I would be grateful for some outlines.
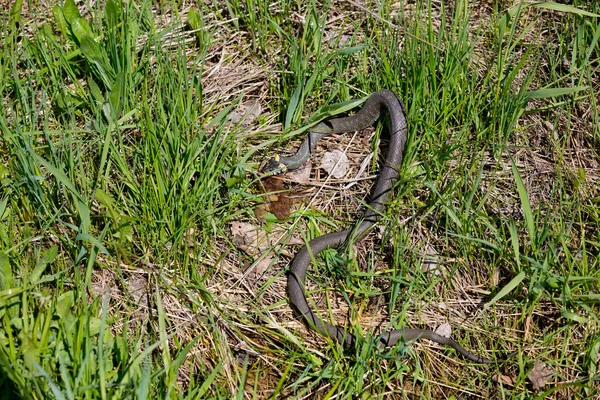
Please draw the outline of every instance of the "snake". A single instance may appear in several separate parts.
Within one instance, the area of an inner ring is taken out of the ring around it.
[[[390,123],[390,141],[385,160],[370,196],[371,200],[354,228],[330,233],[315,238],[297,252],[291,263],[287,281],[289,300],[292,306],[313,329],[323,336],[333,339],[347,347],[356,345],[357,337],[346,328],[333,325],[320,319],[309,307],[304,289],[307,271],[313,258],[326,249],[337,248],[351,238],[358,241],[365,237],[368,232],[385,210],[385,204],[391,195],[393,187],[398,178],[408,134],[408,126],[405,108],[401,99],[391,90],[384,89],[376,92],[369,96],[361,109],[352,116],[330,119],[320,122],[311,129],[295,155],[288,157],[275,154],[263,167],[263,172],[273,175],[280,174],[296,169],[303,165],[314,151],[319,140],[332,134],[360,131],[372,126],[380,117],[384,111],[388,114]],[[405,328],[388,331],[380,335],[377,340],[379,347],[393,346],[400,341],[407,343],[424,338],[442,345],[450,346],[467,359],[477,363],[489,364],[503,361],[513,354],[493,360],[471,353],[452,338],[443,336],[429,329],[419,329]]]

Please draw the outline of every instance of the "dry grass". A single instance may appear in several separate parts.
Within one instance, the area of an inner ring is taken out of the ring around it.
[[[323,317],[343,325],[353,324],[372,334],[400,325],[436,329],[447,323],[452,326],[452,336],[471,351],[493,358],[499,352],[518,350],[517,358],[499,367],[482,367],[465,363],[454,351],[423,340],[395,353],[368,354],[362,349],[347,352],[311,331],[294,315],[287,302],[285,273],[298,245],[279,248],[274,244],[274,260],[263,274],[253,278],[249,272],[260,262],[234,246],[227,223],[240,220],[261,226],[274,243],[298,242],[328,231],[349,227],[367,199],[375,174],[371,157],[383,157],[373,144],[380,132],[373,130],[327,138],[320,142],[308,183],[298,183],[282,177],[293,199],[292,218],[286,221],[258,221],[253,211],[261,197],[256,181],[259,165],[270,154],[262,147],[267,140],[285,152],[293,152],[302,136],[281,142],[282,123],[294,88],[293,50],[282,32],[263,37],[267,46],[261,47],[259,35],[269,31],[228,13],[224,2],[200,5],[212,43],[200,59],[195,35],[186,26],[188,13],[197,6],[155,9],[155,26],[166,29],[162,51],[173,48],[173,59],[183,47],[190,71],[201,71],[200,120],[208,121],[230,106],[232,113],[246,105],[260,105],[261,115],[246,122],[211,127],[210,135],[233,135],[232,163],[226,168],[243,170],[241,196],[228,216],[215,214],[207,224],[170,239],[135,243],[130,259],[101,254],[92,270],[89,300],[107,298],[113,337],[134,333],[133,345],[142,353],[148,341],[161,342],[153,353],[153,361],[175,357],[179,349],[194,343],[175,375],[180,393],[195,390],[216,369],[215,387],[206,390],[215,396],[237,393],[239,398],[295,397],[300,398],[362,397],[350,387],[360,384],[364,397],[447,398],[581,398],[587,393],[598,396],[597,382],[591,383],[592,359],[589,355],[598,342],[597,304],[579,297],[548,287],[533,264],[527,266],[528,279],[490,308],[483,306],[519,272],[522,264],[513,260],[508,221],[516,223],[521,252],[551,270],[558,259],[565,263],[564,270],[553,269],[551,276],[598,279],[597,267],[598,189],[599,173],[597,107],[600,90],[578,100],[531,99],[513,129],[490,128],[494,134],[510,133],[505,139],[493,135],[483,140],[476,127],[465,130],[469,116],[433,126],[427,110],[410,112],[415,146],[404,165],[402,181],[381,225],[353,248],[356,264],[350,263],[350,272],[340,272],[333,256],[326,256],[325,269],[311,271],[307,288]],[[455,29],[450,22],[461,3],[432,2],[430,10],[414,4],[395,3],[378,15],[371,5],[352,1],[331,3],[321,33],[322,47],[344,47],[345,43],[371,43],[371,53],[356,56],[332,71],[312,92],[305,93],[299,116],[308,117],[335,91],[334,98],[341,101],[377,87],[397,85],[408,104],[430,98],[438,93],[410,93],[411,86],[400,86],[410,66],[395,76],[384,76],[383,53],[403,50],[409,37],[420,36],[414,43],[431,43],[443,59],[454,43],[435,40],[438,33]],[[508,63],[517,64],[531,48],[540,48],[539,57],[524,64],[509,84],[511,94],[528,84],[530,90],[545,87],[557,79],[548,59],[559,46],[550,27],[561,30],[565,15],[527,7],[517,20],[518,45],[510,52]],[[479,2],[468,14],[468,42],[473,44],[468,74],[476,87],[499,88],[501,78],[489,73],[497,64],[498,53],[494,46],[501,15],[516,3]],[[526,217],[511,163],[516,165],[539,224],[563,239],[564,249],[541,245],[535,254],[524,222]],[[311,52],[306,24],[318,22],[310,17],[310,6],[302,7],[280,20],[282,30],[300,44],[308,66],[326,56]],[[351,165],[343,179],[334,179],[319,168],[319,154],[335,149],[345,151]],[[548,363],[554,374],[550,382],[536,390],[525,379],[533,365]],[[587,84],[598,90],[600,77],[597,60],[590,63]],[[270,16],[285,14],[288,4],[269,4]],[[376,50],[390,37],[397,37],[399,49]],[[588,323],[579,323],[564,316],[564,310],[586,316]],[[447,210],[458,213],[465,229],[459,232]],[[475,193],[472,209],[462,210],[470,187]],[[23,24],[37,25],[28,8],[23,8]],[[589,258],[590,271],[578,269],[583,256]],[[475,239],[490,241],[501,250],[495,251]],[[583,77],[583,71],[569,75],[575,83]],[[4,103],[14,101],[5,90]],[[565,58],[563,70],[574,67]],[[564,208],[578,209],[574,216]]]

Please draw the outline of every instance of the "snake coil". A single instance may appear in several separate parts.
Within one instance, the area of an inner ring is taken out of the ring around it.
[[[401,100],[391,90],[381,90],[371,95],[366,101],[362,109],[352,116],[327,120],[316,125],[309,133],[296,154],[291,157],[276,156],[269,161],[264,168],[264,172],[280,173],[300,167],[309,157],[314,150],[319,139],[332,134],[363,130],[377,121],[384,110],[388,113],[391,125],[389,146],[383,167],[372,191],[369,207],[364,211],[360,222],[355,228],[323,235],[312,240],[297,253],[292,262],[288,277],[288,293],[291,304],[300,314],[310,326],[322,335],[334,339],[348,347],[353,346],[356,342],[356,337],[345,329],[323,321],[309,308],[304,289],[307,270],[311,262],[311,256],[316,258],[319,253],[327,249],[336,248],[346,241],[350,234],[356,241],[364,237],[367,231],[376,221],[385,208],[384,204],[388,199],[399,174],[408,132],[405,109]],[[442,336],[430,330],[405,328],[386,332],[379,336],[378,343],[384,346],[392,346],[401,340],[407,342],[425,338],[444,345],[449,345],[469,360],[479,363],[496,363],[504,360],[512,355],[492,360],[476,355],[468,351],[451,338]]]

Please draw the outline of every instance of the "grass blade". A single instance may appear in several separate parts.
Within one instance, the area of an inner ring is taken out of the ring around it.
[[[534,250],[536,249],[537,245],[537,231],[531,206],[527,191],[524,184],[520,174],[513,159],[511,157],[511,164],[513,175],[515,180],[521,203],[522,210],[525,218],[527,230],[529,234],[530,242]]]
[[[488,308],[506,296],[511,292],[516,289],[523,280],[526,275],[525,271],[522,271],[518,274],[495,295],[489,302],[485,304],[485,308]]]
[[[538,99],[549,98],[577,93],[581,91],[587,90],[590,88],[586,86],[577,86],[579,87],[563,88],[553,88],[539,89],[531,91],[526,92],[525,96],[529,99]]]
[[[597,14],[589,12],[567,4],[563,4],[555,2],[540,2],[538,3],[533,3],[529,5],[533,7],[540,8],[549,10],[556,11],[590,17],[600,17],[600,14]]]

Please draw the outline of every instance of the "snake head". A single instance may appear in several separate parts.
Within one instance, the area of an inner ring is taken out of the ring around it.
[[[285,164],[283,164],[280,160],[280,155],[276,155],[270,159],[265,165],[262,170],[265,173],[271,175],[277,175],[282,174],[287,172],[287,168]]]

